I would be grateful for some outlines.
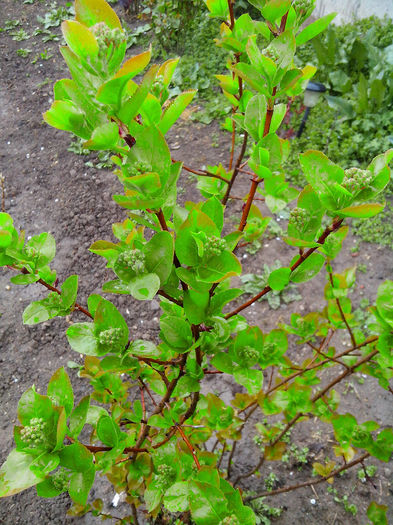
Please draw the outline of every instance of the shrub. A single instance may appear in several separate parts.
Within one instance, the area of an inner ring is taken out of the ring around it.
[[[112,151],[117,176],[124,186],[124,193],[112,198],[129,212],[126,220],[111,227],[116,241],[96,240],[89,250],[103,257],[116,278],[102,285],[103,294],[123,294],[143,302],[161,298],[160,333],[155,341],[135,339],[120,311],[109,300],[95,293],[89,297],[86,307],[77,302],[78,277],[72,274],[58,287],[55,272],[49,266],[55,255],[55,240],[44,232],[26,241],[6,212],[0,214],[0,264],[17,272],[10,280],[19,285],[38,283],[50,292],[46,298],[29,304],[23,315],[24,324],[31,325],[77,312],[87,318],[68,327],[67,336],[71,349],[86,356],[78,375],[90,380],[91,394],[75,401],[70,380],[63,367],[54,373],[43,396],[32,387],[20,398],[14,448],[0,470],[0,496],[10,496],[34,485],[41,497],[53,497],[67,491],[74,503],[72,513],[102,515],[102,502],[87,502],[97,472],[106,475],[118,493],[125,492],[132,511],[120,523],[137,523],[140,505],[154,519],[161,512],[174,513],[183,523],[191,519],[198,525],[256,523],[254,498],[294,490],[297,484],[255,493],[242,499],[239,488],[268,461],[286,460],[293,455],[302,464],[307,461],[307,449],[288,446],[288,433],[310,415],[331,426],[335,440],[327,461],[313,464],[316,476],[300,486],[322,483],[371,457],[388,462],[393,450],[393,430],[372,420],[358,421],[354,415],[341,412],[336,386],[357,372],[374,377],[388,391],[393,365],[392,281],[382,283],[366,329],[352,316],[349,292],[356,282],[354,267],[337,274],[332,265],[348,232],[347,217],[371,218],[383,209],[379,196],[388,183],[393,150],[378,156],[364,169],[337,166],[319,151],[308,151],[300,156],[300,164],[308,183],[300,192],[287,184],[282,167],[289,152],[289,143],[276,133],[286,113],[286,104],[277,101],[300,94],[316,69],[294,67],[295,50],[326,28],[331,15],[299,29],[315,7],[313,0],[252,0],[264,19],[255,21],[246,13],[235,19],[232,0],[206,0],[211,16],[222,21],[218,44],[228,52],[228,74],[218,76],[222,91],[232,105],[232,147],[228,164],[195,169],[173,160],[164,136],[196,94],[192,89],[169,101],[169,87],[177,61],[172,59],[149,68],[138,84],[134,79],[149,66],[151,50],[125,60],[126,39],[117,15],[104,0],[75,0],[76,20],[63,22],[62,29],[67,46],[60,49],[73,77],[55,83],[55,101],[43,117],[47,123],[84,139],[84,149]],[[294,253],[287,265],[270,270],[265,286],[244,303],[236,301],[242,291],[231,286],[231,277],[243,273],[237,254],[240,241],[252,242],[262,235],[268,223],[254,203],[257,192],[274,214],[296,199],[284,241]],[[240,314],[262,297],[310,280],[326,269],[325,309],[302,316],[293,312],[289,324],[281,324],[266,334]],[[236,466],[236,448],[257,410],[262,414],[255,441],[260,451],[255,466],[242,474]],[[251,182],[236,230],[223,234],[226,209],[230,207],[232,187],[243,173]],[[212,392],[202,394],[201,385],[210,374],[229,374],[244,390],[228,405]],[[176,201],[177,182],[182,168],[196,176],[202,199],[180,206]],[[300,364],[287,351],[294,341],[308,346],[310,355]],[[387,508],[372,501],[367,516],[375,523],[382,523]],[[236,133],[244,133],[240,151],[235,151]],[[343,333],[350,346],[340,347]],[[248,144],[252,154],[244,161]]]

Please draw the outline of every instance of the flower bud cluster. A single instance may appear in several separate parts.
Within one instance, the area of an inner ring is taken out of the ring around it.
[[[278,61],[280,57],[276,50],[271,47],[267,47],[269,48],[265,48],[262,52],[263,55],[270,59],[274,62],[278,62]]]
[[[145,254],[141,250],[137,249],[132,249],[134,250],[129,250],[124,252],[120,254],[116,262],[121,265],[125,268],[133,271],[137,274],[145,273],[146,269],[145,264]]]
[[[9,247],[12,241],[12,234],[14,230],[12,217],[8,214],[4,212],[0,212],[0,251],[5,249]]]
[[[308,213],[306,209],[296,207],[291,211],[289,220],[289,224],[293,225],[296,229],[300,231],[304,229],[306,227],[308,220]]]
[[[208,237],[206,243],[204,247],[204,253],[208,258],[219,255],[226,249],[226,243],[224,239],[219,238],[215,236],[210,236],[212,237]]]
[[[29,445],[34,446],[38,446],[44,444],[46,440],[45,430],[47,425],[43,418],[32,418],[29,425],[24,427],[21,431],[20,435],[22,440]]]
[[[107,347],[114,351],[122,349],[122,330],[119,328],[111,328],[100,332],[98,337],[99,343],[103,346]]]
[[[105,56],[107,49],[110,45],[117,46],[121,44],[125,39],[124,33],[118,28],[110,29],[104,22],[100,22],[91,27],[91,30],[95,37],[97,41],[99,48],[99,56]]]
[[[69,483],[69,471],[68,471],[64,468],[59,468],[51,477],[54,486],[56,490],[64,492],[64,491],[68,489]]]
[[[33,258],[37,256],[37,250],[34,248],[30,246],[26,246],[25,251],[26,255],[31,258]]]
[[[160,76],[157,76],[155,82],[153,83],[151,91],[153,95],[154,95],[157,97],[161,96],[160,95],[164,90],[165,89],[164,78],[162,75],[158,75]]]
[[[293,0],[295,1],[291,4],[297,13],[304,14],[312,7],[314,2],[311,0]]]
[[[240,522],[236,516],[237,515],[231,514],[233,515],[228,516],[219,522],[219,525],[240,525]]]
[[[358,193],[370,185],[372,178],[372,173],[368,170],[363,170],[355,167],[345,170],[345,175],[341,185],[346,189],[353,194]]]
[[[259,354],[258,350],[250,346],[246,346],[244,347],[239,349],[238,352],[239,356],[242,361],[246,363],[250,366],[254,365],[258,360],[259,356]]]
[[[158,488],[165,489],[174,482],[176,478],[176,470],[171,466],[166,464],[162,464],[157,467],[157,473],[155,482]]]
[[[355,442],[359,443],[364,442],[368,440],[370,436],[369,432],[361,428],[360,426],[356,425],[353,430],[352,439],[353,442]]]
[[[130,177],[137,176],[141,174],[147,173],[152,171],[152,166],[148,163],[142,161],[138,161],[135,165],[131,167],[129,171],[129,175]]]

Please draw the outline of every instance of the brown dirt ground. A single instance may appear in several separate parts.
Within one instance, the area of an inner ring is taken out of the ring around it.
[[[89,294],[100,292],[100,284],[110,277],[102,260],[86,250],[94,239],[110,238],[111,223],[125,218],[125,212],[113,203],[110,196],[122,189],[110,172],[85,167],[85,159],[67,151],[70,140],[66,133],[49,128],[42,120],[42,112],[49,107],[54,80],[67,75],[56,42],[43,43],[40,35],[21,42],[14,41],[6,31],[0,35],[0,112],[2,125],[0,131],[0,170],[6,177],[6,210],[13,216],[17,226],[25,229],[28,236],[49,230],[57,240],[57,254],[54,265],[61,281],[74,272],[80,276],[79,302],[85,303]],[[1,431],[0,458],[4,459],[13,446],[12,426],[16,421],[16,407],[20,395],[33,384],[42,392],[54,370],[71,360],[82,361],[69,349],[64,334],[67,321],[59,319],[33,327],[22,326],[21,314],[29,302],[44,295],[44,291],[33,285],[26,287],[9,286],[9,271],[0,273],[0,392],[1,400],[0,427]],[[380,464],[373,484],[361,484],[356,477],[356,471],[344,475],[334,484],[340,495],[347,494],[359,511],[356,517],[346,512],[321,485],[265,500],[271,505],[284,507],[282,515],[274,523],[288,525],[307,521],[310,525],[367,524],[366,509],[371,500],[393,505],[392,473],[393,464]],[[27,524],[32,525],[74,523],[88,524],[96,522],[89,516],[75,520],[64,517],[70,502],[65,495],[52,500],[38,499],[33,488],[23,493],[0,501],[0,523],[7,525]],[[216,162],[228,154],[228,138],[220,133],[217,125],[201,126],[183,120],[169,136],[169,142],[174,150],[174,156],[196,167]],[[367,263],[367,273],[359,275],[353,299],[356,306],[363,296],[375,300],[377,287],[383,279],[393,278],[391,249],[363,244],[361,255],[354,261],[349,249],[355,240],[349,237],[337,262],[337,268],[345,268],[356,263]],[[373,379],[367,378],[362,385],[353,380],[350,385],[343,385],[342,411],[354,411],[360,421],[372,418],[384,425],[393,425],[393,413],[389,394],[379,388]],[[262,473],[264,477],[272,470],[278,475],[280,485],[307,479],[311,476],[311,462],[325,457],[326,429],[310,421],[294,433],[295,442],[302,446],[309,446],[308,464],[300,472],[295,464],[269,464]],[[322,306],[323,279],[319,279],[318,285],[308,283],[302,290],[303,299],[277,312],[271,310],[265,302],[257,303],[247,314],[249,320],[269,331],[278,320],[287,320],[292,311],[306,312]],[[126,317],[135,336],[146,338],[157,334],[159,313],[157,300],[146,306],[127,297],[111,297]],[[3,0],[0,10],[0,28],[8,20],[20,20],[22,26],[30,36],[38,25],[36,15],[45,13],[49,4],[36,0],[33,5],[23,4],[22,0]],[[284,262],[291,259],[293,254],[287,246],[275,239],[269,239],[255,257],[240,252],[245,271],[259,273],[263,263],[279,259]],[[234,474],[244,472],[257,462],[257,447],[251,442],[252,427],[235,460]],[[226,400],[238,388],[227,379],[209,379],[209,386]],[[99,481],[91,496],[105,497],[108,504],[114,493],[104,481]],[[194,185],[185,173],[181,181],[182,199],[195,198]],[[82,397],[87,385],[77,379],[75,370],[69,370],[77,398]],[[246,485],[249,490],[263,489],[262,480],[254,475]],[[247,178],[238,184],[235,194],[246,195],[248,183]],[[32,58],[44,49],[52,56],[49,60],[38,59],[33,65]],[[21,58],[15,53],[20,47],[33,50],[28,58]],[[212,147],[211,132],[218,134],[219,148]],[[241,208],[237,201],[228,215],[236,214]],[[116,510],[116,514],[128,511],[124,505]],[[306,349],[295,350],[302,354]]]

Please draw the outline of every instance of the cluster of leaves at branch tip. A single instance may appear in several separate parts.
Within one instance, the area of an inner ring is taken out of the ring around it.
[[[0,212],[0,264],[14,271],[10,281],[16,285],[38,284],[49,290],[45,297],[26,306],[22,322],[32,326],[56,317],[72,317],[65,333],[71,349],[85,357],[77,375],[90,381],[92,393],[76,401],[69,376],[62,367],[52,375],[45,395],[30,387],[17,404],[19,424],[14,430],[15,446],[0,469],[0,496],[11,496],[34,485],[40,497],[54,497],[67,490],[74,504],[72,513],[100,512],[87,500],[97,472],[106,475],[118,493],[127,492],[127,501],[136,508],[142,504],[152,520],[161,512],[190,513],[195,525],[256,525],[255,505],[245,504],[237,485],[255,473],[259,466],[234,479],[239,469],[235,452],[246,424],[259,412],[269,423],[257,423],[258,466],[268,461],[286,461],[293,448],[287,446],[289,431],[306,417],[315,417],[333,429],[334,442],[328,462],[313,464],[319,482],[333,479],[337,472],[364,462],[370,455],[386,463],[393,453],[393,430],[374,421],[363,422],[341,410],[336,384],[358,372],[374,378],[386,391],[393,376],[393,281],[381,283],[366,326],[353,313],[350,292],[356,281],[356,266],[337,273],[332,266],[350,229],[344,222],[349,217],[364,219],[377,215],[384,207],[380,195],[389,182],[393,150],[376,156],[364,170],[343,168],[313,149],[300,155],[300,165],[308,184],[300,191],[286,182],[284,166],[292,145],[277,134],[287,111],[286,99],[301,96],[316,71],[313,66],[296,67],[295,50],[328,28],[332,15],[302,26],[316,4],[313,0],[251,0],[257,20],[246,11],[236,18],[231,0],[206,0],[208,14],[221,23],[216,43],[228,56],[225,73],[216,76],[224,96],[233,108],[224,128],[244,138],[239,154],[233,149],[229,160],[198,170],[173,159],[165,136],[194,98],[196,89],[174,94],[171,85],[179,59],[151,65],[152,49],[126,58],[127,40],[116,12],[103,0],[75,0],[75,19],[61,24],[66,45],[60,50],[72,76],[55,82],[53,103],[43,117],[48,124],[81,138],[84,149],[109,153],[124,191],[112,197],[128,213],[124,221],[112,224],[112,240],[95,240],[89,251],[103,258],[113,278],[102,285],[102,293],[89,295],[86,306],[77,302],[79,276],[71,275],[58,286],[56,271],[50,267],[57,251],[53,236],[45,232],[26,239],[9,214]],[[266,296],[289,304],[291,290],[314,278],[326,267],[325,305],[319,311],[291,314],[290,319],[267,332],[249,323],[241,312]],[[293,256],[284,264],[265,265],[262,277],[244,274],[238,255],[242,244],[261,240],[270,220],[253,201],[257,194],[270,214],[278,214],[288,207],[292,209],[283,239]],[[121,294],[131,301],[160,300],[159,333],[156,340],[138,339],[117,307],[103,294]],[[248,182],[251,169],[252,183],[235,230],[227,232],[226,212],[231,209],[232,189],[245,172]],[[242,389],[229,404],[208,390],[204,380],[211,374],[228,374]],[[177,198],[177,184],[183,167],[195,176],[201,196],[182,204]],[[384,506],[372,502],[367,517],[379,525],[386,514]],[[293,344],[307,345],[309,352],[302,363],[294,360]],[[251,298],[241,303],[242,289],[232,287],[232,277],[240,277]],[[343,331],[351,342],[351,347],[340,348]],[[76,322],[73,313],[85,314],[85,322]],[[275,380],[264,384],[265,373]],[[210,450],[211,439],[218,443]]]

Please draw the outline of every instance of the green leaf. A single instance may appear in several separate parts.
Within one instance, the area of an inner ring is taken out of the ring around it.
[[[371,521],[373,525],[388,525],[388,522],[386,514],[389,508],[385,505],[379,505],[374,501],[370,503],[370,504],[367,510],[367,516]]]
[[[162,231],[155,234],[145,246],[144,249],[146,268],[150,273],[158,275],[161,285],[165,283],[169,276],[172,270],[174,249],[173,239],[170,233],[166,231]]]
[[[290,278],[292,282],[298,283],[305,282],[311,279],[316,275],[317,275],[322,268],[325,262],[325,257],[321,254],[317,253],[313,253],[301,264],[293,271]]]
[[[187,319],[193,324],[199,324],[205,321],[207,316],[207,312],[210,300],[210,295],[208,291],[202,291],[200,292],[195,290],[189,289],[184,292],[183,305]]]
[[[148,50],[141,53],[133,56],[126,60],[115,76],[116,79],[123,76],[127,76],[127,78],[132,78],[142,72],[146,68],[149,63],[151,59],[152,51],[150,46]]]
[[[49,418],[53,412],[52,404],[48,397],[38,394],[33,387],[32,387],[22,394],[18,404],[18,417],[20,421],[24,426],[29,424],[32,418],[42,417],[45,421]]]
[[[92,150],[113,150],[117,144],[119,140],[119,129],[117,124],[113,122],[109,122],[100,126],[94,130],[91,139],[84,143],[83,146],[84,148]]]
[[[90,403],[90,396],[85,396],[79,403],[75,408],[71,414],[68,425],[69,431],[71,437],[75,438],[79,435],[83,428],[86,423],[88,411]]]
[[[233,372],[233,365],[231,357],[226,353],[222,352],[220,352],[215,354],[211,361],[212,366],[213,366],[219,370],[228,374],[232,374]]]
[[[147,511],[151,513],[151,512],[159,506],[161,502],[162,494],[161,490],[155,489],[147,489],[144,494],[144,497],[146,505]]]
[[[64,366],[55,372],[49,382],[47,390],[47,394],[56,406],[64,407],[67,417],[70,415],[73,408],[74,402],[74,397],[71,383],[69,377],[65,371]]]
[[[233,374],[234,379],[237,383],[243,385],[248,391],[250,395],[256,394],[260,391],[263,385],[263,375],[262,371],[254,369],[246,368],[236,368]]]
[[[93,455],[85,446],[80,443],[74,443],[63,448],[59,453],[60,460],[60,464],[66,468],[76,472],[85,472],[89,470],[93,467]]]
[[[265,4],[261,11],[263,17],[273,24],[277,19],[282,17],[289,11],[291,4],[291,0],[268,0]]]
[[[97,423],[97,435],[100,440],[106,445],[112,447],[116,447],[118,444],[118,429],[112,418],[108,416],[102,416]]]
[[[331,13],[313,22],[303,29],[296,37],[296,45],[300,46],[313,38],[325,30],[329,26],[331,21],[336,17],[337,13]]]
[[[32,237],[30,241],[26,245],[33,254],[33,257],[36,268],[37,267],[45,266],[54,259],[56,252],[56,245],[54,237],[49,233],[45,232],[38,235]]]
[[[40,275],[32,274],[19,274],[21,275],[12,276],[10,280],[13,284],[18,285],[24,285],[31,284],[38,281],[40,277],[38,276]]]
[[[154,273],[144,274],[145,275],[138,276],[131,280],[128,286],[130,292],[135,299],[140,300],[152,300],[157,293],[160,287],[160,280],[159,276]],[[166,267],[165,269],[162,264],[162,269],[166,271]]]
[[[164,507],[171,512],[184,512],[188,510],[189,506],[188,498],[189,494],[188,482],[181,481],[174,484],[166,491],[164,498]]]
[[[193,341],[191,328],[188,322],[178,317],[165,315],[160,318],[160,326],[161,330],[160,334],[163,339],[173,348],[186,350],[191,346]]]
[[[164,136],[178,119],[183,112],[185,108],[189,105],[197,92],[197,90],[189,90],[177,96],[170,104],[164,112],[159,123],[158,128]]]
[[[8,456],[5,462],[0,469],[0,497],[11,496],[20,492],[39,483],[44,478],[33,473],[30,467],[35,458],[29,454],[19,452],[14,449]]]
[[[76,106],[70,101],[58,100],[54,102],[49,110],[43,114],[43,119],[51,126],[61,130],[69,131],[86,140],[89,139],[91,134],[85,123],[85,114]]]
[[[47,321],[50,317],[49,313],[46,307],[39,301],[35,301],[27,306],[23,313],[23,324],[30,325],[36,324]]]
[[[90,470],[83,472],[76,472],[72,474],[70,478],[70,482],[68,490],[70,496],[74,502],[80,505],[86,505],[88,496],[91,488],[94,482],[95,476],[95,469],[93,466]]]
[[[141,83],[131,98],[127,102],[123,104],[118,114],[119,119],[127,125],[129,126],[134,118],[136,117],[139,112],[140,108],[148,95],[156,76],[158,69],[158,65],[154,65],[145,74]],[[150,148],[151,155],[156,152],[156,148]]]
[[[76,323],[68,328],[66,333],[68,341],[72,349],[81,354],[94,356],[98,354],[98,343],[96,338],[94,334],[94,327],[93,323]]]
[[[365,218],[369,218],[373,217],[379,213],[385,208],[385,204],[375,203],[356,205],[344,208],[337,211],[338,214],[347,217]]]
[[[244,125],[245,128],[255,141],[257,141],[263,137],[265,120],[266,119],[267,103],[266,97],[262,94],[258,94],[251,98],[247,106],[245,114]]]
[[[189,497],[191,513],[192,518],[197,525],[216,525],[228,515],[227,503],[225,497],[221,490],[208,483],[194,481],[190,481],[189,486]]]
[[[388,280],[379,286],[377,295],[376,304],[378,312],[386,323],[393,327],[393,281]]]
[[[290,281],[291,269],[289,268],[281,268],[274,271],[269,275],[268,282],[269,286],[274,290],[281,291],[288,285]]]
[[[200,385],[199,381],[187,375],[180,378],[173,393],[173,396],[183,398],[188,397],[191,393],[200,391]]]
[[[98,23],[103,22],[112,29],[117,28],[122,29],[120,21],[114,10],[109,5],[105,0],[75,0],[75,6],[76,20],[88,27],[90,27]]]
[[[208,283],[220,282],[228,277],[241,274],[242,268],[240,262],[234,254],[227,251],[225,251],[218,255],[207,260],[203,265],[198,268],[198,273],[201,280]]]
[[[128,353],[139,357],[154,358],[161,358],[161,352],[156,346],[153,342],[149,341],[139,340],[133,340],[128,349]]]
[[[227,0],[205,0],[208,8],[212,17],[217,17],[227,19],[229,16],[229,9]]]
[[[61,289],[61,293],[62,307],[65,309],[69,309],[75,304],[77,295],[78,285],[78,275],[71,275],[66,279],[62,285]]]
[[[328,209],[334,211],[343,208],[348,201],[352,202],[352,196],[338,185],[343,181],[344,175],[344,170],[340,167],[332,162],[321,152],[311,150],[303,154],[299,157],[302,168],[306,178],[313,188],[324,206]],[[339,187],[343,190],[340,194]]]
[[[82,59],[86,59],[90,57],[95,57],[98,55],[99,47],[96,39],[92,32],[84,25],[74,20],[63,21],[61,25],[63,35],[69,47],[73,53]]]

